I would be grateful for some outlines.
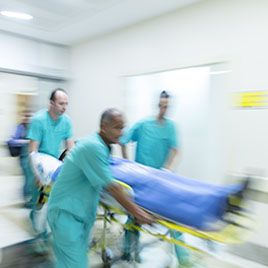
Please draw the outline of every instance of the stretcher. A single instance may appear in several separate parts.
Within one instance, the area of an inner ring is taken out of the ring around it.
[[[111,158],[110,165],[113,176],[116,180],[125,190],[137,205],[155,216],[159,225],[163,226],[167,229],[187,233],[200,238],[225,243],[235,243],[240,242],[240,232],[244,227],[241,223],[246,217],[242,204],[245,197],[245,192],[248,186],[248,179],[243,182],[230,185],[218,185],[179,176],[170,172],[156,169],[139,164],[135,162],[119,158]],[[62,163],[61,161],[50,156],[40,153],[36,153],[32,158],[32,162],[35,172],[40,180],[40,202],[45,203],[49,195],[50,190],[60,170]],[[108,222],[119,222],[114,215],[119,214],[126,214],[126,212],[108,193],[104,191],[101,196],[101,203],[104,209],[102,217],[104,221],[104,233]],[[149,234],[171,243],[198,251],[198,249],[181,241],[169,237],[165,234],[153,231],[145,227],[133,224],[128,226],[123,223],[123,227],[129,229],[135,229]],[[105,254],[105,242],[102,240],[103,258],[104,262],[108,262],[107,254]],[[105,233],[102,238],[105,240]]]
[[[113,176],[133,197],[135,203],[156,217],[156,223],[161,226],[166,230],[184,233],[209,241],[213,241],[226,244],[241,243],[241,239],[247,230],[250,223],[248,212],[245,208],[245,194],[249,184],[249,178],[246,179],[239,183],[235,183],[230,185],[218,185],[197,180],[183,177],[164,170],[160,170],[145,166],[129,160],[118,158],[112,158],[110,162]],[[105,220],[108,222],[116,222],[122,225],[126,229],[137,230],[148,234],[160,239],[176,245],[185,247],[196,252],[208,253],[197,247],[171,237],[167,231],[159,231],[159,228],[149,228],[133,224],[126,225],[121,223],[113,216],[116,214],[124,214],[117,203],[106,195],[101,200],[104,210]],[[102,258],[107,262],[107,256]]]

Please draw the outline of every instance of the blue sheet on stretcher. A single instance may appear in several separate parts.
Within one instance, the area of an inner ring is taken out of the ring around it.
[[[238,192],[242,189],[242,185],[237,184],[228,186],[221,186],[194,179],[186,178],[167,171],[160,170],[139,164],[135,162],[119,158],[111,158],[110,164],[114,178],[127,184],[133,189],[135,202],[143,208],[164,218],[177,223],[183,224],[197,228],[201,230],[212,230],[212,224],[222,219],[226,208],[229,196]],[[49,184],[54,182],[61,168],[62,162],[49,155],[40,153],[36,153],[32,159],[35,173],[40,180],[42,184]]]
[[[131,186],[134,192],[135,203],[148,210],[172,221],[194,227],[203,230],[212,230],[212,224],[222,219],[226,208],[229,196],[236,193],[241,190],[242,185],[221,186],[193,179],[182,177],[170,172],[156,169],[139,164],[128,160],[117,158],[112,158],[111,163],[112,173],[115,178]]]

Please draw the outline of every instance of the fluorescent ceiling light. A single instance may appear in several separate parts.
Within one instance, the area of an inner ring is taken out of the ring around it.
[[[32,16],[28,14],[19,12],[7,11],[0,11],[0,14],[7,17],[19,19],[25,20],[29,20],[33,19],[33,16]]]

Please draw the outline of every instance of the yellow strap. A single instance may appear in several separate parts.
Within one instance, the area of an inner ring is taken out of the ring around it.
[[[181,232],[190,234],[192,235],[203,239],[212,240],[223,243],[238,243],[242,240],[238,238],[238,228],[232,225],[228,225],[222,230],[218,232],[207,232],[201,231],[191,228],[185,226],[179,225],[166,221],[162,220],[158,220],[157,222],[162,225],[170,229]]]

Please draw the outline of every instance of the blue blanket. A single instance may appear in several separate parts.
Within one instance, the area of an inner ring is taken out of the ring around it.
[[[156,169],[139,164],[135,162],[119,158],[111,158],[110,164],[114,178],[131,186],[134,192],[134,199],[136,203],[145,209],[154,213],[164,218],[174,222],[194,227],[201,230],[212,230],[212,225],[219,220],[222,220],[228,204],[228,198],[232,195],[237,193],[241,190],[243,186],[239,184],[225,186],[221,186],[204,182],[199,180],[182,177],[170,172]],[[38,176],[44,182],[54,182],[61,168],[61,161],[58,160],[51,156],[40,153],[36,153],[34,160],[35,169]]]
[[[160,170],[145,166],[128,160],[117,158],[112,158],[111,163],[112,173],[115,178],[126,183],[132,187],[134,192],[135,203],[148,210],[172,221],[194,227],[203,230],[211,230],[214,223],[222,219],[226,209],[229,196],[242,190],[242,185],[221,186],[193,179],[182,177],[170,172]]]

